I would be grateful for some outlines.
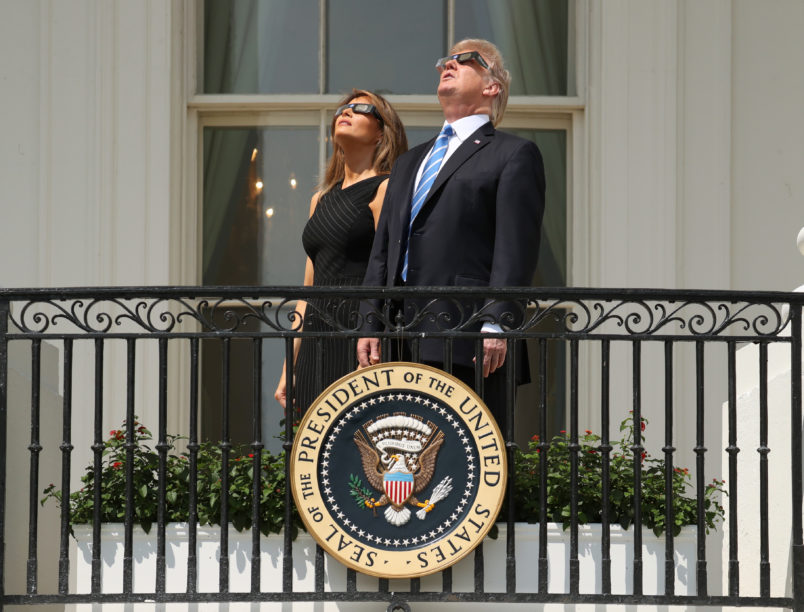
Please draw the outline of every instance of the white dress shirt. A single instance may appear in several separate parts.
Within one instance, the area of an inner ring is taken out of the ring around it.
[[[489,116],[486,114],[478,114],[461,118],[450,124],[453,129],[454,133],[449,139],[446,153],[442,161],[441,167],[443,168],[449,158],[462,143],[481,126],[489,122]],[[428,151],[418,170],[416,177],[415,185],[417,188],[422,175],[427,161],[430,155]],[[442,129],[449,123],[445,120]]]

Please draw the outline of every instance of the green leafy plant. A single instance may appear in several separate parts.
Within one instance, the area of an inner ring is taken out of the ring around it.
[[[570,439],[563,430],[547,444],[542,444],[537,436],[532,437],[527,451],[517,451],[512,477],[515,482],[515,520],[533,523],[539,521],[541,498],[541,470],[542,452],[547,454],[547,520],[563,523],[565,529],[569,526],[571,511],[571,457]],[[634,420],[628,417],[620,425],[621,439],[613,443],[609,464],[609,521],[626,529],[634,522]],[[578,441],[577,469],[577,518],[581,524],[601,521],[603,506],[602,492],[603,470],[603,459],[600,448],[601,437],[587,429]],[[652,457],[643,450],[639,459],[642,524],[659,536],[666,531],[665,460]],[[675,467],[672,472],[673,533],[677,536],[683,526],[697,524],[697,501],[688,469]],[[720,494],[725,495],[725,481],[716,479],[706,485],[703,492],[704,522],[707,531],[714,529],[724,516],[724,510],[719,501]],[[648,420],[641,418],[640,427],[643,441]]]
[[[571,507],[571,484],[570,439],[563,430],[546,445],[534,435],[526,451],[517,451],[511,476],[515,485],[515,521],[537,522],[540,516],[541,472],[542,452],[547,454],[547,519],[569,526]],[[151,447],[152,433],[135,420],[133,426],[133,518],[147,533],[157,519],[159,454]],[[634,521],[634,440],[633,419],[627,418],[620,425],[621,439],[613,443],[609,469],[609,520],[628,528]],[[127,424],[120,429],[111,431],[102,451],[100,521],[105,522],[123,522],[126,511]],[[603,466],[600,437],[587,429],[578,441],[578,519],[580,523],[600,522],[602,514],[602,482]],[[260,478],[260,529],[263,534],[278,533],[282,528],[285,515],[285,455],[262,451],[259,458]],[[197,457],[197,516],[202,525],[220,525],[223,463],[222,450],[217,444],[206,442],[199,446]],[[244,447],[230,453],[228,468],[228,520],[239,531],[251,528],[255,456]],[[660,536],[666,529],[665,462],[642,451],[640,459],[642,523]],[[166,521],[185,522],[189,519],[190,462],[188,454],[176,452],[175,444],[180,437],[167,436],[168,450],[166,461]],[[688,469],[675,466],[672,475],[674,534],[678,534],[683,526],[697,523],[697,503]],[[95,473],[90,464],[81,479],[83,486],[69,496],[71,524],[92,523],[94,511]],[[723,480],[712,480],[703,491],[704,520],[707,531],[715,527],[725,514],[718,497],[726,494]],[[359,506],[371,493],[357,476],[351,475],[349,492]],[[43,504],[51,498],[62,504],[62,492],[51,483],[44,491]],[[292,535],[295,539],[302,524],[296,510],[292,507]],[[648,421],[643,418],[641,424],[642,437]]]
[[[133,511],[134,519],[147,533],[157,519],[159,454],[151,446],[152,434],[146,427],[134,420],[132,429],[134,443],[132,476],[134,495]],[[121,429],[111,431],[103,445],[100,475],[100,521],[105,522],[123,522],[126,514],[127,449],[126,444],[128,429],[125,420]],[[199,444],[197,455],[197,489],[196,506],[199,524],[220,526],[223,458],[221,448],[213,442]],[[259,457],[260,481],[260,529],[263,534],[277,533],[282,529],[285,513],[285,453],[277,455],[262,450]],[[236,448],[230,455],[228,465],[228,519],[238,532],[252,527],[254,455],[245,448]],[[170,434],[167,438],[165,516],[167,522],[185,522],[189,520],[190,482],[190,461],[188,453],[178,453],[174,445],[180,437]],[[70,518],[71,524],[91,523],[93,519],[95,492],[95,471],[90,464],[81,479],[83,486],[69,495]],[[64,503],[62,491],[51,484],[43,491],[42,505],[52,498],[60,504]],[[301,522],[294,505],[292,509],[292,537],[296,538]]]

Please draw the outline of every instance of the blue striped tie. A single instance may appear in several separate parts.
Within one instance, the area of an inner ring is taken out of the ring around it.
[[[438,137],[428,158],[412,200],[408,236],[408,242],[405,253],[401,275],[403,282],[407,280],[410,234],[413,223],[423,204],[435,180],[447,150],[449,139],[454,133],[453,129],[448,123],[442,130]]]

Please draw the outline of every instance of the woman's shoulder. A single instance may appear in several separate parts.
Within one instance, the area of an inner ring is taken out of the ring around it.
[[[322,195],[321,190],[317,190],[313,195],[311,199],[310,205],[309,216],[311,216],[315,211],[317,205]]]

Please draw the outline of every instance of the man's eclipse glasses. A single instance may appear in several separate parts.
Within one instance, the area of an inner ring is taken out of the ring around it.
[[[477,51],[465,51],[441,58],[436,63],[436,68],[439,72],[444,70],[449,61],[454,60],[462,64],[466,63],[473,60],[477,62],[482,67],[485,69],[489,69],[489,65]]]

